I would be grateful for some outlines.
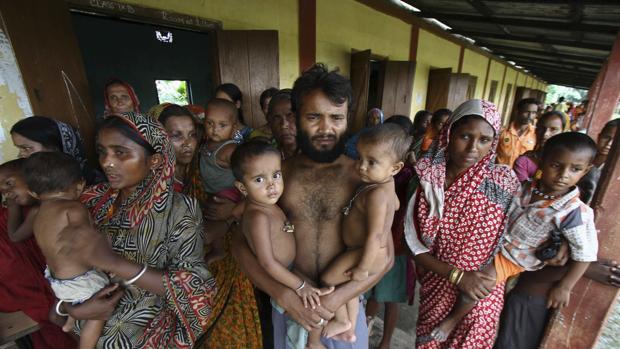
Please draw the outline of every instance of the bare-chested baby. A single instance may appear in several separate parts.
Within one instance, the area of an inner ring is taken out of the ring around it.
[[[79,163],[69,156],[59,152],[40,152],[32,155],[25,161],[22,168],[25,180],[31,194],[40,201],[40,207],[34,218],[33,227],[34,236],[47,262],[45,274],[56,297],[62,302],[77,304],[84,302],[109,284],[109,277],[104,273],[94,268],[86,262],[58,248],[58,242],[62,231],[67,227],[92,231],[92,235],[97,233],[92,224],[88,210],[78,200],[85,183],[82,177]],[[81,330],[79,348],[94,348],[101,334],[105,321],[101,320],[87,320]],[[69,331],[74,327],[75,320],[69,316],[62,330]],[[58,305],[55,310],[60,314]]]
[[[376,273],[382,272],[388,257],[388,242],[391,238],[391,228],[395,211],[399,208],[399,201],[396,194],[393,176],[402,170],[404,157],[411,143],[411,137],[397,124],[384,124],[361,131],[357,145],[360,157],[357,168],[364,184],[357,191],[347,206],[343,208],[344,219],[343,224],[343,240],[348,249],[333,261],[321,277],[323,283],[328,286],[336,286],[351,280],[361,281]],[[348,303],[337,310],[334,318],[323,328],[323,335],[328,338],[335,337],[351,342],[356,340],[354,331],[359,309],[359,299],[351,299]]]
[[[276,204],[282,194],[284,187],[281,168],[281,153],[268,143],[261,141],[250,141],[236,148],[231,158],[231,167],[236,180],[235,185],[246,198],[245,209],[242,220],[242,231],[250,247],[256,256],[260,264],[274,279],[292,289],[301,297],[305,306],[314,308],[320,304],[320,296],[331,292],[334,288],[320,289],[313,287],[309,281],[288,270],[295,258],[296,250],[293,225],[289,223],[282,209]],[[287,331],[290,346],[295,349],[301,349],[305,347],[313,349],[325,348],[320,341],[321,333],[319,329],[308,334],[300,325],[290,324],[295,328]]]

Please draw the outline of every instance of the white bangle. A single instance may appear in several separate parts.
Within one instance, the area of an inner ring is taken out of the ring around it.
[[[302,280],[302,281],[301,285],[294,291],[298,292],[305,287],[306,284],[305,280]]]
[[[146,264],[145,264],[138,274],[134,277],[131,279],[124,282],[124,285],[127,286],[132,284],[142,277],[146,271],[148,267]]]
[[[56,314],[62,317],[70,316],[69,315],[68,313],[62,313],[60,310],[60,306],[63,302],[64,301],[60,300],[56,303],[55,310]]]

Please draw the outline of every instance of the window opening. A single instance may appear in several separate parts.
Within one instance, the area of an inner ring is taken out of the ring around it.
[[[155,84],[156,86],[159,103],[171,103],[181,105],[186,105],[191,104],[190,90],[188,81],[182,80],[155,80]]]

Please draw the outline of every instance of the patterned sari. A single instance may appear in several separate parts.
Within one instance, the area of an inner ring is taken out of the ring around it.
[[[161,124],[143,115],[131,113],[126,113],[118,117],[136,130],[162,157],[161,165],[152,171],[138,186],[134,193],[117,207],[113,207],[119,193],[104,183],[90,188],[82,195],[82,200],[89,209],[99,230],[108,236],[114,251],[128,260],[164,271],[162,282],[165,288],[165,295],[159,296],[133,285],[126,289],[112,316],[107,322],[98,343],[97,348],[192,348],[198,339],[205,331],[212,316],[212,304],[216,294],[215,281],[211,276],[204,261],[202,216],[197,201],[172,191],[175,158],[173,149]]]
[[[421,242],[424,248],[436,258],[464,271],[480,270],[493,260],[502,239],[508,209],[512,198],[520,187],[515,175],[508,167],[495,164],[496,147],[500,130],[500,118],[493,103],[480,100],[470,100],[458,107],[442,131],[439,141],[433,144],[430,150],[421,157],[415,167],[419,180],[419,187],[410,201],[405,232],[408,244],[413,251],[421,253],[415,241]],[[487,298],[478,302],[474,308],[455,328],[446,342],[440,343],[432,339],[430,333],[450,312],[457,299],[458,289],[446,279],[431,272],[426,272],[419,279],[421,284],[419,316],[417,326],[417,348],[492,348],[503,302],[504,284],[498,285]],[[444,189],[447,159],[447,149],[451,124],[468,115],[476,115],[485,119],[496,130],[491,152],[459,176],[448,188]]]
[[[212,301],[212,315],[206,323],[206,333],[203,345],[196,347],[205,349],[214,348],[233,348],[246,349],[262,348],[262,339],[261,328],[253,285],[241,270],[230,252],[231,246],[230,234],[227,234],[225,242],[225,257],[210,264],[209,269],[214,276],[218,291]],[[199,170],[199,152],[197,148],[194,159],[188,167],[188,173],[183,184],[183,194],[198,200],[202,207],[206,207],[208,195],[204,190]]]

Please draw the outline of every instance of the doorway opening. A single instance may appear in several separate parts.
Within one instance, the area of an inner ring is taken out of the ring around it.
[[[372,58],[369,65],[370,71],[369,79],[368,100],[366,110],[367,111],[373,108],[381,108],[382,104],[382,99],[384,72],[385,66],[384,61],[377,60]]]

